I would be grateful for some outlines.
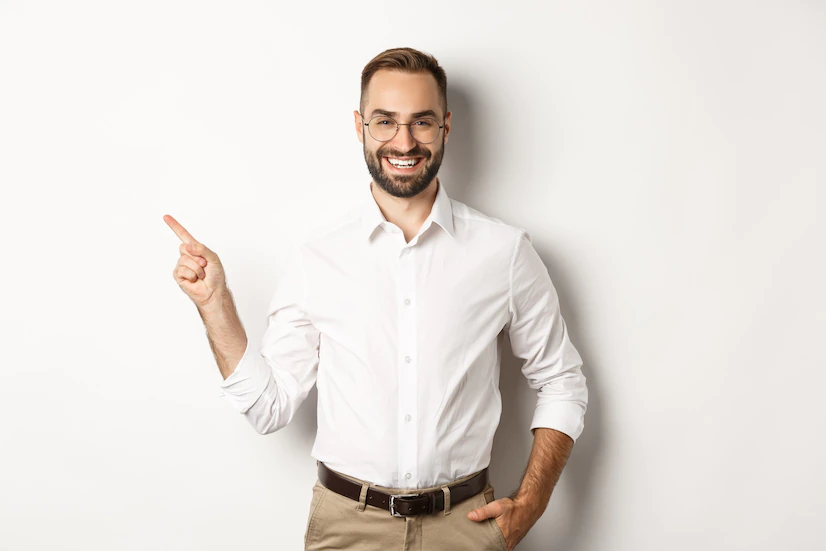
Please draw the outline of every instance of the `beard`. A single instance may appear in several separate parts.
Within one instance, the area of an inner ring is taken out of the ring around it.
[[[396,197],[405,198],[413,197],[425,190],[437,174],[441,165],[445,147],[444,134],[442,134],[442,141],[441,148],[434,154],[417,144],[415,148],[405,153],[389,148],[380,148],[374,152],[369,152],[364,144],[364,153],[366,164],[374,182],[387,193]],[[414,174],[406,175],[390,174],[381,163],[384,156],[399,157],[409,156],[424,157],[420,162],[425,164]]]

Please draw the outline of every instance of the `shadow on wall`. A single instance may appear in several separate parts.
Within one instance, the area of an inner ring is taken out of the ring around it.
[[[470,86],[463,86],[462,82],[451,82],[448,93],[448,110],[452,113],[450,137],[445,147],[443,163],[439,173],[440,180],[444,181],[450,196],[462,202],[468,202],[464,199],[473,196],[474,183],[477,179],[477,172],[480,160],[485,158],[479,148],[477,121],[481,115],[477,113],[472,102],[472,96],[468,91]]]
[[[545,513],[518,546],[521,551],[537,551],[549,548],[570,551],[585,550],[588,503],[595,491],[591,485],[591,475],[601,437],[600,395],[594,370],[587,361],[584,331],[580,330],[575,305],[569,309],[567,299],[572,299],[575,286],[566,275],[562,262],[553,267],[547,260],[553,255],[536,247],[560,296],[561,310],[573,342],[583,358],[583,372],[587,378],[589,401],[584,430],[573,449]],[[518,488],[532,448],[533,437],[529,429],[537,399],[536,391],[530,388],[521,370],[523,361],[512,354],[508,337],[502,332],[499,341],[501,362],[500,383],[503,405],[502,415],[493,446],[490,468],[491,482],[495,489],[497,499],[508,495]],[[487,158],[489,152],[479,151],[476,137],[483,115],[475,111],[469,86],[452,82],[448,102],[453,115],[450,140],[446,146],[445,159],[440,174],[444,179],[452,197],[474,208],[473,191],[481,160]],[[315,385],[294,419],[291,426],[309,457],[317,429],[317,389]],[[495,212],[486,213],[505,220]]]

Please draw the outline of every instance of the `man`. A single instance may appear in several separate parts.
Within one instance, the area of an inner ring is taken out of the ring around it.
[[[318,388],[318,431],[312,452],[319,470],[305,533],[305,549],[398,549],[457,550],[512,549],[542,515],[574,443],[584,428],[587,392],[579,354],[570,341],[555,289],[526,232],[451,199],[437,175],[450,131],[445,72],[434,58],[416,50],[398,47],[379,54],[363,69],[360,109],[354,112],[355,129],[372,179],[358,207],[319,228],[298,246],[271,300],[267,331],[258,349],[250,346],[236,311],[218,256],[168,216],[164,218],[183,242],[173,277],[197,305],[222,376],[223,395],[262,435],[287,426],[315,383]],[[539,396],[532,423],[533,449],[520,488],[508,497],[496,499],[486,471],[500,414],[498,339],[507,332],[515,355],[525,360],[522,371]]]

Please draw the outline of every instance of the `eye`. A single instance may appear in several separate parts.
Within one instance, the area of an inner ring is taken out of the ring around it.
[[[436,122],[431,119],[420,119],[416,121],[413,124],[419,127],[428,128],[432,127],[435,123]]]

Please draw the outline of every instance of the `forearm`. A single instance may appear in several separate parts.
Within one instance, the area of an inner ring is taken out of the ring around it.
[[[207,305],[197,307],[206,328],[208,340],[220,372],[224,379],[232,374],[243,356],[247,345],[247,337],[237,312],[231,292],[227,288],[225,292],[216,294],[215,298]]]
[[[532,450],[526,470],[519,488],[511,497],[514,501],[524,504],[528,510],[532,511],[534,523],[544,513],[553,491],[570,454],[574,443],[570,436],[554,429],[539,427],[534,430],[534,441]]]

